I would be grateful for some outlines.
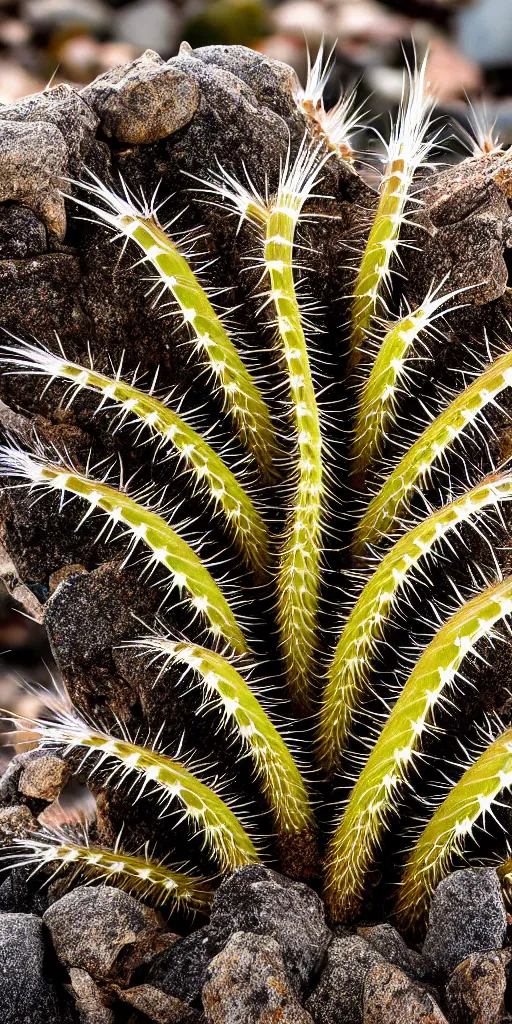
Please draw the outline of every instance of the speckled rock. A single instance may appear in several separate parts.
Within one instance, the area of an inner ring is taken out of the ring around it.
[[[62,134],[54,125],[45,122],[21,123],[0,119],[0,202],[16,201],[28,206],[56,237],[62,241],[66,230],[66,218],[64,200],[60,192],[62,180],[68,173],[68,150]]]
[[[59,796],[70,776],[71,772],[69,765],[58,756],[50,754],[44,756],[28,763],[22,772],[19,781],[19,790],[26,796],[37,798],[52,802]]]
[[[27,806],[21,805],[14,805],[0,808],[0,846],[10,846],[15,839],[23,838],[30,832],[38,828],[38,823]]]
[[[46,233],[44,225],[28,207],[15,203],[0,206],[0,259],[21,259],[40,254],[46,249]]]
[[[1,119],[5,120],[30,123],[43,122],[53,125],[60,131],[66,143],[68,154],[70,173],[74,178],[82,176],[83,165],[87,163],[99,121],[91,108],[82,98],[78,92],[69,85],[61,83],[38,93],[24,97],[15,103],[1,108]]]
[[[58,957],[64,966],[79,968],[86,971],[96,980],[111,978],[122,981],[131,975],[124,967],[122,954],[129,955],[134,944],[145,941],[148,932],[154,935],[162,929],[161,921],[152,909],[142,905],[126,892],[107,886],[95,888],[82,886],[72,890],[47,909],[43,919],[51,934],[54,947]]]
[[[0,1020],[5,1024],[67,1024],[69,1017],[63,1005],[59,1005],[56,990],[46,980],[44,966],[45,947],[41,919],[31,914],[0,914]]]
[[[86,971],[76,968],[71,968],[69,972],[71,986],[75,997],[76,1009],[78,1013],[80,1024],[115,1024],[114,1012],[103,1001],[97,985]]]
[[[430,993],[413,981],[396,966],[386,963],[374,965],[367,975],[364,984],[363,1009],[363,1024],[447,1024],[446,1018]]]
[[[100,117],[104,131],[122,142],[133,144],[147,144],[156,142],[183,127],[192,119],[199,103],[199,89],[195,81],[180,70],[176,70],[152,50],[147,50],[139,59],[130,64],[116,67],[100,77],[82,91],[83,97]]]
[[[503,1016],[505,993],[507,985],[507,969],[512,957],[512,951],[508,949],[472,954],[457,966],[446,987],[446,998],[450,1019],[455,1024],[500,1024]]]
[[[360,936],[352,934],[334,937],[329,947],[319,983],[305,1004],[316,1024],[362,1024],[364,992],[366,978],[372,968],[384,963],[384,957]]]
[[[438,884],[431,905],[428,930],[423,949],[423,954],[430,959],[441,974],[450,974],[456,966],[473,953],[501,948],[505,939],[507,923],[500,882],[494,868],[468,868],[453,872]]]
[[[214,958],[209,967],[207,980],[203,990],[203,1004],[207,1021],[211,1024],[312,1024],[312,1018],[298,1003],[289,982],[280,950],[276,941],[270,937],[237,931],[230,939],[225,949]]]
[[[204,1019],[203,1014],[177,999],[148,984],[143,984],[124,990],[116,988],[118,998],[125,1006],[129,1006],[156,1024],[200,1024]]]
[[[382,955],[387,962],[401,968],[410,978],[421,981],[429,979],[432,968],[432,964],[420,953],[408,947],[399,932],[389,923],[383,923],[375,926],[358,928],[358,933],[376,950]]]
[[[215,937],[210,935],[209,926],[204,926],[179,940],[167,951],[156,957],[147,975],[147,980],[151,985],[180,1000],[190,1003],[198,1002],[206,979],[208,966],[213,958],[222,948],[222,944],[219,945]]]

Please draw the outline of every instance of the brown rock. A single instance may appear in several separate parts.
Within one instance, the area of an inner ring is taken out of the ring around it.
[[[474,953],[457,966],[446,987],[446,997],[451,1019],[457,1024],[500,1024],[504,1011],[504,999],[507,982],[506,969],[512,958],[512,951],[508,949],[504,950]]]
[[[21,805],[8,806],[0,809],[0,846],[10,846],[14,839],[23,838],[32,831],[37,830],[39,824],[27,806]]]
[[[64,200],[61,194],[62,180],[68,173],[68,155],[65,140],[59,129],[52,124],[43,122],[28,123],[0,120],[0,202],[17,201],[29,207],[46,225],[48,229],[62,242],[66,229],[66,218]]]
[[[434,999],[425,989],[414,983],[398,968],[386,963],[375,965],[367,975],[364,988],[363,1019],[364,1024],[447,1024],[446,1019]]]
[[[299,1005],[289,984],[280,950],[275,940],[267,936],[235,932],[224,950],[213,959],[208,970],[208,980],[203,989],[203,1003],[207,1021],[211,1024],[285,1024],[314,1024],[311,1015]]]
[[[20,792],[27,796],[52,802],[59,796],[70,776],[71,770],[68,764],[59,757],[53,754],[47,754],[37,760],[29,762],[23,770],[20,777],[19,785]]]
[[[103,1003],[98,987],[86,971],[76,968],[71,968],[69,972],[71,984],[76,1000],[76,1007],[78,1011],[80,1024],[114,1024],[114,1012]]]
[[[193,79],[180,70],[174,69],[167,64],[153,51],[147,50],[139,59],[132,63],[112,69],[84,89],[82,95],[99,116],[105,132],[123,142],[131,144],[150,144],[162,139],[188,124],[194,115],[199,103],[199,87]]]
[[[201,1013],[174,997],[170,996],[148,984],[143,984],[127,990],[116,989],[119,1000],[143,1014],[156,1024],[199,1024],[204,1019]]]

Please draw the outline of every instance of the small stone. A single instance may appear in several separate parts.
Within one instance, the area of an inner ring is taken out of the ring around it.
[[[203,989],[203,1004],[207,1021],[211,1024],[313,1024],[311,1016],[298,1003],[288,980],[282,955],[277,943],[272,937],[237,931],[230,939],[225,949],[212,960],[208,970],[208,979]]]
[[[130,955],[134,944],[147,942],[148,933],[155,936],[162,928],[159,918],[152,909],[141,904],[126,892],[106,885],[96,888],[81,886],[68,893],[47,909],[42,919],[50,931],[57,956],[66,968],[75,967],[87,971],[96,981],[108,978],[122,982],[129,981],[131,971],[126,971],[121,954]]]
[[[44,226],[30,209],[16,203],[11,203],[0,207],[0,259],[22,259],[43,253],[46,248],[46,232]]]
[[[116,987],[115,991],[120,1001],[130,1006],[157,1024],[200,1024],[204,1019],[202,1014],[181,1001],[148,984],[143,984],[123,991]]]
[[[52,802],[60,795],[71,774],[71,767],[59,757],[53,754],[45,754],[43,757],[28,763],[21,773],[19,784],[19,791],[27,796]]]
[[[170,949],[156,958],[149,971],[146,979],[151,985],[180,1000],[190,1003],[198,1001],[206,979],[208,966],[213,958],[222,948],[222,944],[210,935],[209,925],[200,928],[176,942]]]
[[[82,95],[100,118],[106,134],[128,144],[147,144],[155,142],[175,132],[189,123],[196,111],[199,103],[199,86],[186,73],[167,64],[152,50],[147,50],[139,59],[130,64],[114,68],[98,78],[83,90]]]
[[[440,974],[447,975],[472,953],[500,949],[505,939],[507,923],[500,882],[496,870],[492,868],[468,868],[454,872],[441,881],[434,894],[430,912],[428,932],[423,948],[424,955],[431,960]]]
[[[364,987],[363,1018],[364,1024],[447,1024],[446,1019],[431,994],[411,980],[396,966],[386,963],[374,965],[366,977]]]
[[[69,1019],[60,1009],[55,990],[45,979],[44,964],[45,953],[42,920],[34,914],[0,914],[0,1020],[4,1024],[60,1024]]]
[[[221,949],[236,930],[271,936],[279,945],[290,981],[300,998],[320,968],[331,934],[325,922],[323,903],[314,891],[305,884],[292,881],[272,870],[259,865],[253,865],[236,870],[220,887],[214,897],[209,929],[210,936]]]
[[[504,1001],[507,982],[506,969],[512,958],[512,951],[508,949],[472,954],[457,966],[446,987],[446,999],[451,1021],[455,1024],[500,1024],[504,1011]]]
[[[305,1004],[316,1024],[363,1024],[363,1002],[366,977],[374,967],[384,963],[383,956],[368,943],[360,935],[348,934],[335,937],[329,947],[319,983]]]
[[[15,201],[29,207],[33,212],[61,242],[64,238],[66,227],[66,216],[63,196],[61,192],[62,180],[68,173],[68,157],[66,143],[60,130],[52,124],[44,122],[37,123],[8,121],[0,118],[0,202]]]
[[[11,846],[14,840],[24,838],[30,833],[37,830],[39,826],[37,821],[27,806],[21,805],[15,805],[13,806],[0,808],[0,847]]]
[[[401,968],[410,978],[420,981],[428,980],[432,970],[432,964],[420,953],[408,947],[403,938],[395,928],[387,922],[375,926],[358,928],[358,933],[376,950],[380,953],[387,962]]]
[[[114,1024],[115,1019],[113,1011],[103,1003],[98,987],[88,973],[80,969],[71,968],[69,972],[71,984],[76,1000],[76,1008],[78,1012],[80,1024]]]

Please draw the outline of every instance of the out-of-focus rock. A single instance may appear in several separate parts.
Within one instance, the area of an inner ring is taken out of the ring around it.
[[[450,974],[460,963],[473,953],[500,949],[505,939],[507,923],[500,882],[494,868],[468,868],[453,872],[440,882],[434,894],[430,912],[428,931],[423,948],[424,955],[429,958],[442,975]]]
[[[203,989],[203,1004],[208,1024],[278,1024],[313,1024],[310,1014],[301,1007],[289,982],[278,943],[272,937],[236,931],[231,937],[225,949],[213,959],[208,969],[208,977]]]
[[[471,954],[457,966],[448,983],[445,991],[450,1020],[455,1024],[500,1024],[504,1011],[504,1002],[507,983],[507,969],[512,957],[512,951],[508,949]]]
[[[364,1024],[420,1024],[447,1024],[446,1018],[430,993],[412,980],[396,966],[386,963],[374,965],[366,976],[364,987],[363,1020]]]

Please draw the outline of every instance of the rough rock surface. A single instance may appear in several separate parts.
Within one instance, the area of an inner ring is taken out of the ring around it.
[[[38,827],[38,823],[27,806],[14,804],[10,806],[0,808],[0,846],[11,846],[14,840],[23,838],[29,833]]]
[[[363,1018],[364,1024],[447,1024],[446,1018],[430,993],[413,981],[397,967],[386,963],[374,965],[365,978],[364,989]]]
[[[43,757],[30,761],[23,769],[19,781],[19,791],[26,796],[41,799],[50,802],[54,801],[60,794],[71,774],[70,766],[59,757],[52,754],[47,754]]]
[[[208,970],[208,977],[203,990],[203,1003],[207,1020],[211,1024],[312,1024],[312,1018],[298,1003],[289,982],[280,950],[276,941],[272,937],[236,931],[231,937],[225,949],[212,960]]]
[[[452,873],[439,884],[435,892],[431,906],[428,931],[423,948],[423,954],[432,961],[438,971],[449,974],[472,953],[500,949],[505,941],[507,922],[500,883],[495,868],[467,868]]]
[[[115,1024],[114,1012],[103,1001],[97,985],[87,972],[78,968],[70,968],[69,972],[70,982],[75,998],[76,1008],[79,1015],[80,1024]]]
[[[504,1011],[504,1002],[507,985],[507,968],[511,961],[512,953],[509,949],[472,954],[460,963],[452,974],[445,991],[450,1020],[455,1024],[500,1024]]]
[[[204,1019],[203,1014],[177,999],[159,990],[148,984],[142,984],[128,989],[116,989],[118,998],[121,1003],[134,1009],[157,1024],[200,1024]]]
[[[307,989],[321,965],[330,937],[325,921],[323,904],[313,890],[301,883],[297,883],[271,870],[258,865],[241,868],[222,883],[215,896],[209,925],[177,943],[154,964],[149,978],[152,982],[171,994],[190,1000],[196,998],[203,984],[207,966],[214,955],[222,950],[234,932],[243,931],[269,936],[276,940],[281,951],[290,982],[299,997]],[[182,984],[187,964],[191,964],[186,987]]]
[[[19,123],[0,120],[0,202],[16,201],[29,207],[34,213],[59,240],[63,240],[66,229],[66,217],[64,201],[60,191],[62,180],[68,173],[68,153],[66,143],[59,129],[49,123]]]
[[[79,968],[90,974],[95,980],[110,977],[121,980],[127,977],[122,954],[129,954],[133,946],[143,941],[148,932],[155,934],[163,927],[153,910],[142,905],[126,892],[107,886],[95,888],[82,886],[74,889],[48,908],[43,917],[44,924],[48,927],[57,956],[65,966]]]
[[[42,921],[35,914],[0,914],[0,1018],[3,1024],[60,1024],[69,1021],[66,1012],[59,1004],[54,987],[46,981],[44,964],[45,952]]]
[[[316,1024],[362,1024],[363,1019],[364,991],[366,978],[373,967],[384,963],[384,958],[362,936],[347,933],[346,935],[334,937],[328,949],[324,965],[318,984],[305,1004]]]
[[[360,927],[357,932],[376,950],[380,953],[387,962],[395,965],[411,978],[416,980],[423,981],[430,977],[432,965],[421,953],[408,947],[405,941],[398,931],[389,922],[369,927]]]

